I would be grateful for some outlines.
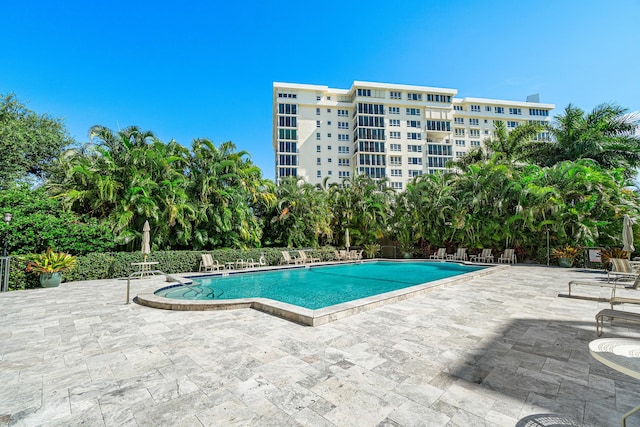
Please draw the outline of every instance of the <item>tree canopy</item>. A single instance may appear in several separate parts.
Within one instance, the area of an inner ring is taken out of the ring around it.
[[[0,154],[0,189],[5,188],[12,182],[31,176],[40,179],[45,177],[53,160],[58,156],[63,148],[73,143],[66,130],[62,119],[52,118],[45,114],[40,115],[30,110],[16,98],[14,94],[0,95]]]

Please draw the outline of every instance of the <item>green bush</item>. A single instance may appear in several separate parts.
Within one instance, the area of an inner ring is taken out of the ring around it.
[[[160,262],[155,268],[169,274],[192,272],[198,272],[202,253],[210,253],[214,259],[223,264],[227,262],[234,262],[240,259],[252,259],[257,263],[263,253],[268,265],[279,265],[282,261],[282,250],[289,250],[295,253],[293,249],[281,248],[252,248],[247,250],[235,249],[218,249],[210,251],[159,251],[151,253],[146,260]],[[142,252],[98,252],[77,256],[76,267],[72,270],[64,272],[63,277],[65,282],[128,277],[132,273],[138,270],[132,263],[140,262],[144,260]],[[38,280],[37,275],[26,273],[26,263],[12,256],[10,271],[9,289],[14,290],[36,288],[40,286]],[[335,260],[335,247],[324,247],[323,248],[307,250],[309,255],[326,261]]]

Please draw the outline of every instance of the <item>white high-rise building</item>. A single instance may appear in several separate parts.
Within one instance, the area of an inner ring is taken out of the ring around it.
[[[330,182],[339,182],[345,177],[352,177],[356,174],[366,174],[374,178],[388,177],[392,189],[404,189],[407,181],[418,175],[445,170],[447,161],[459,158],[472,149],[481,146],[484,140],[492,137],[495,120],[505,121],[509,130],[528,122],[549,122],[549,112],[556,106],[537,102],[523,102],[476,98],[454,98],[458,91],[451,89],[355,81],[350,89],[333,89],[326,86],[284,83],[273,83],[273,146],[275,151],[276,181],[287,176],[297,176],[313,184],[322,183],[327,176]],[[537,100],[537,96],[531,96],[528,101]]]

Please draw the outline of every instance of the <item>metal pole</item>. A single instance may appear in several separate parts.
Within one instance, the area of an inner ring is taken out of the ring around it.
[[[3,257],[7,257],[7,251],[8,241],[7,243],[8,230],[6,230],[4,236],[4,244]]]
[[[550,253],[549,236],[549,232],[548,227],[546,231],[547,237],[547,266],[551,265],[550,264]]]
[[[126,304],[129,304],[130,286],[130,277],[128,277],[127,279],[127,283],[126,300]]]

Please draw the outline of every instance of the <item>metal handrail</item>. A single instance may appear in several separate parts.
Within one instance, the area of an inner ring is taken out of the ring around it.
[[[200,294],[204,293],[200,290],[192,288],[193,286],[178,279],[160,270],[146,270],[144,271],[139,271],[132,273],[127,277],[126,304],[130,304],[130,280],[136,276],[142,276],[146,275],[157,274],[164,275],[167,282],[176,282],[183,286],[187,287],[192,291]]]

